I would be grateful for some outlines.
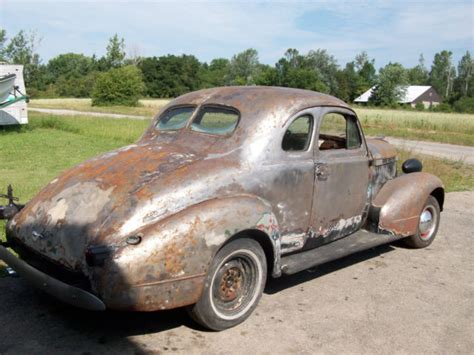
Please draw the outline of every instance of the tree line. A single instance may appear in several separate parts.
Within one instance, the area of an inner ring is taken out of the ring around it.
[[[261,64],[256,49],[247,49],[229,58],[216,58],[208,63],[199,61],[194,55],[173,55],[142,57],[137,49],[126,52],[125,41],[116,34],[107,42],[105,55],[101,57],[72,53],[60,54],[43,64],[37,52],[39,37],[33,32],[21,31],[9,39],[5,30],[0,29],[0,61],[24,65],[25,79],[29,94],[33,97],[92,97],[95,105],[115,103],[133,105],[140,97],[165,98],[175,97],[194,90],[219,86],[238,85],[258,85],[292,87],[317,91],[330,94],[350,103],[369,88],[376,86],[369,104],[395,107],[399,99],[403,96],[406,85],[432,85],[444,100],[438,109],[474,112],[474,60],[467,50],[457,65],[453,63],[452,52],[445,50],[436,53],[429,69],[422,54],[417,65],[407,69],[399,63],[389,63],[377,71],[374,59],[370,58],[366,52],[362,52],[344,66],[339,65],[336,58],[321,48],[304,53],[292,48],[288,49],[274,65]]]

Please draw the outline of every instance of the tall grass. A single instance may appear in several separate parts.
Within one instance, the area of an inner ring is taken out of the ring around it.
[[[373,109],[363,108],[356,108],[356,111],[366,135],[382,135],[447,143],[474,146],[474,114],[469,114],[426,112],[399,110]]]

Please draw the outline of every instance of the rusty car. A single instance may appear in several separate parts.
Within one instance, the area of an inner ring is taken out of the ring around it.
[[[396,149],[381,138],[365,138],[355,111],[343,101],[329,95],[306,90],[272,87],[222,87],[189,93],[172,100],[153,119],[149,127],[136,143],[98,156],[66,171],[52,181],[24,206],[16,201],[11,190],[7,193],[8,204],[0,207],[0,217],[7,219],[6,240],[0,248],[0,257],[22,277],[64,302],[90,310],[153,311],[185,307],[197,322],[211,330],[222,330],[239,324],[252,313],[260,299],[268,276],[275,278],[295,273],[347,255],[400,239],[412,248],[428,247],[436,235],[444,200],[444,188],[440,179],[422,171],[421,162],[410,158],[397,170]]]

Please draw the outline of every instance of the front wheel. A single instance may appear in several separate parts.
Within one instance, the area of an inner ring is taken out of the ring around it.
[[[205,283],[203,293],[197,303],[188,309],[193,319],[203,326],[213,330],[223,330],[234,326],[244,321],[255,309],[262,295],[266,280],[267,268],[265,254],[260,245],[254,239],[240,238],[232,241],[225,245],[216,255],[210,267]]]
[[[430,195],[427,200],[420,215],[417,234],[404,239],[405,244],[410,247],[415,248],[424,248],[430,245],[434,240],[438,230],[440,219],[440,209],[439,204],[436,198]]]

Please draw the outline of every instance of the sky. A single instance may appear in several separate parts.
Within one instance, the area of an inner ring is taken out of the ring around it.
[[[390,62],[398,62],[408,67],[415,66],[422,52],[429,68],[435,53],[445,49],[452,51],[455,64],[466,51],[474,52],[474,1],[442,0],[386,1],[379,0],[321,1],[199,1],[103,1],[0,0],[0,28],[4,28],[10,37],[22,29],[35,31],[41,40],[37,50],[44,62],[59,54],[71,52],[102,56],[105,52],[108,39],[116,33],[125,39],[128,51],[145,56],[193,54],[200,60],[208,62],[217,57],[231,58],[235,54],[249,48],[256,48],[262,63],[275,64],[288,48],[297,48],[302,54],[319,48],[326,49],[343,66],[361,52],[366,51],[379,68]]]

